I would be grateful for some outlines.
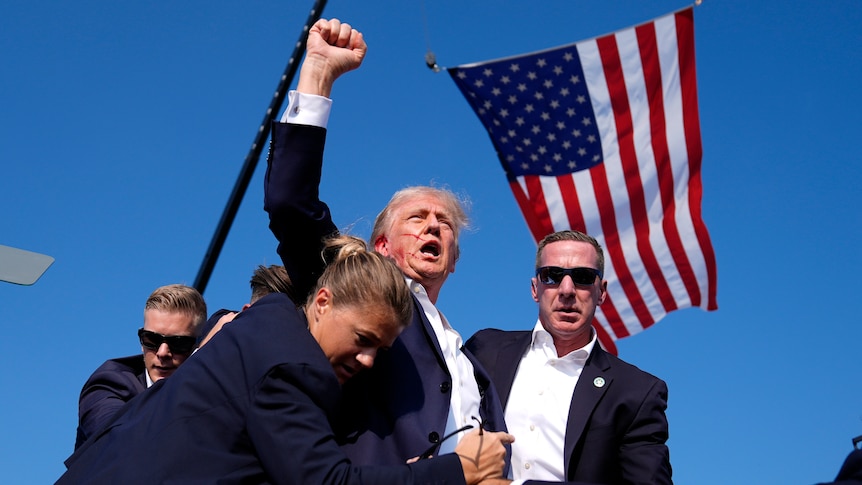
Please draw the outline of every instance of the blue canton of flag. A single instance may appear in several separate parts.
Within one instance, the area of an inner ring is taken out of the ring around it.
[[[592,167],[602,161],[601,141],[577,50],[572,48],[551,50],[520,57],[458,68],[453,77],[488,131],[507,174],[513,176],[532,174],[539,175],[558,175]]]

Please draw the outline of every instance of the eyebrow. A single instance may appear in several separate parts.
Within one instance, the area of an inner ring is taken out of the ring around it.
[[[387,350],[391,349],[391,345],[384,345],[382,339],[375,333],[365,330],[361,331],[357,330],[357,334],[358,333],[362,335],[369,340],[380,349]]]

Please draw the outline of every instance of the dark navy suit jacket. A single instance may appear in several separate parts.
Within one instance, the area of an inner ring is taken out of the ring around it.
[[[306,317],[285,294],[272,294],[263,298],[220,331],[219,335],[191,357],[168,379],[159,380],[153,387],[123,408],[112,422],[66,461],[68,469],[57,484],[157,483],[162,484],[219,483],[350,484],[464,483],[459,459],[454,453],[414,464],[388,467],[354,467],[338,446],[330,425],[340,396],[340,386],[329,361],[307,329]]]
[[[145,366],[142,353],[138,355],[112,359],[105,362],[88,378],[81,391],[79,401],[79,424],[77,430],[75,449],[79,447],[91,436],[103,428],[124,405],[134,397],[146,390]]]
[[[667,387],[665,382],[606,352],[596,345],[587,361],[574,391],[565,433],[564,466],[567,481],[582,483],[613,484],[672,484],[668,446],[668,424],[665,412],[667,405]],[[477,332],[466,344],[488,370],[505,406],[521,359],[530,346],[532,339],[532,331],[507,331],[487,329]],[[595,385],[597,377],[603,379],[603,385]]]
[[[414,300],[414,318],[389,351],[378,354],[372,369],[364,371],[344,385],[343,411],[339,414],[336,431],[346,453],[357,464],[398,464],[423,452],[443,436],[449,411],[452,380],[435,335],[419,303]],[[322,269],[319,256],[322,238],[337,232],[327,205],[319,200],[318,189],[321,177],[326,130],[318,127],[290,124],[274,123],[272,133],[272,139],[265,182],[265,209],[270,215],[270,229],[279,241],[278,250],[287,269],[305,277],[301,280],[292,279],[299,296],[307,294]],[[480,411],[487,430],[505,430],[502,407],[487,373],[469,352],[464,352],[473,363],[482,398]]]
[[[862,485],[862,449],[854,449],[846,458],[835,480],[831,482],[825,482],[817,485]]]

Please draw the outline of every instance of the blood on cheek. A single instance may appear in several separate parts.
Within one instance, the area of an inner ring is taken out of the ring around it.
[[[410,252],[406,251],[403,247],[392,248],[391,251],[392,256],[396,259],[403,258],[407,256],[415,257],[417,253],[415,252]],[[406,238],[411,238],[415,240],[420,242],[424,242],[424,239],[420,235],[407,233],[404,233],[400,236]]]

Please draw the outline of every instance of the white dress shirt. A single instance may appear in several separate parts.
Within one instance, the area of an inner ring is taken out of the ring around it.
[[[478,420],[481,399],[472,363],[462,351],[462,340],[460,334],[450,325],[445,317],[431,302],[423,286],[409,278],[405,279],[411,291],[420,303],[426,316],[430,322],[442,351],[452,381],[449,411],[444,436],[468,424],[478,427],[478,422],[472,419],[474,415]],[[453,452],[458,440],[462,438],[466,431],[458,433],[457,439],[448,439],[441,444],[438,454],[443,454]]]
[[[281,123],[290,123],[308,125],[326,128],[331,110],[332,99],[322,96],[302,93],[292,90],[288,92],[288,104],[281,118]]]
[[[564,452],[566,426],[574,390],[586,362],[596,342],[595,332],[587,345],[559,358],[551,336],[538,321],[533,330],[531,345],[522,358],[514,379],[505,410],[505,417],[509,433],[517,437],[512,446],[512,478],[519,480],[538,480],[565,481]]]

